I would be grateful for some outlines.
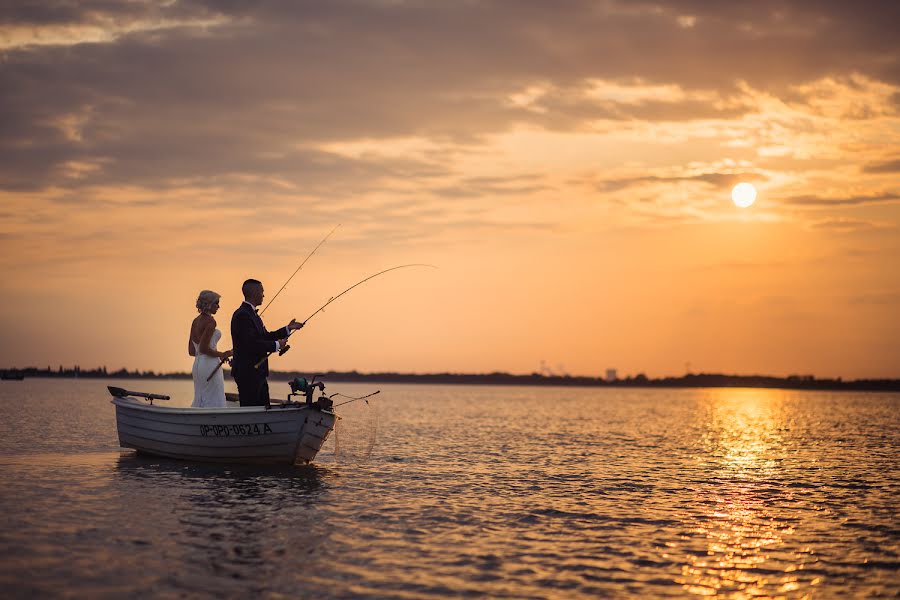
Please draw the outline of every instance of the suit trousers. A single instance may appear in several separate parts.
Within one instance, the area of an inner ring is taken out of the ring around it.
[[[259,377],[239,378],[235,377],[235,381],[238,388],[239,400],[240,406],[267,406],[270,400],[268,384],[266,377],[260,378]]]

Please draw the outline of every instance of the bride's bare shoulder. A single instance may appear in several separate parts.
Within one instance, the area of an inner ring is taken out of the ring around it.
[[[204,314],[200,314],[193,320],[191,326],[191,330],[192,334],[200,332],[207,328],[211,326],[215,327],[216,323],[214,319],[209,315]]]

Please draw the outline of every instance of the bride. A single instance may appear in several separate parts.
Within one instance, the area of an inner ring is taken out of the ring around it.
[[[200,291],[195,307],[200,313],[192,322],[189,339],[188,354],[195,357],[192,372],[194,387],[194,399],[191,407],[214,408],[226,407],[223,369],[217,369],[220,361],[232,357],[232,350],[221,352],[215,348],[221,336],[221,331],[216,328],[216,322],[213,316],[219,309],[220,294],[209,290]],[[208,382],[207,379],[215,369],[215,374]]]

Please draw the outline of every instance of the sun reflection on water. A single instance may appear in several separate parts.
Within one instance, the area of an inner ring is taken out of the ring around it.
[[[735,598],[796,594],[801,585],[796,574],[809,555],[798,555],[786,569],[782,550],[787,538],[795,533],[793,523],[772,506],[773,490],[782,486],[780,465],[789,450],[785,434],[789,428],[783,417],[781,393],[770,390],[722,390],[710,391],[705,431],[697,459],[706,473],[705,481],[696,492],[698,503],[709,507],[704,516],[697,520],[685,540],[705,540],[705,555],[698,546],[683,567],[680,582],[689,593],[702,596],[723,594]],[[773,553],[778,553],[780,568],[767,567]]]
[[[784,443],[782,432],[785,428],[780,419],[781,400],[775,391],[768,390],[715,390],[711,392],[711,410],[708,432],[704,439],[705,448],[720,466],[721,474],[728,474],[758,479],[774,473],[777,468],[777,462]]]

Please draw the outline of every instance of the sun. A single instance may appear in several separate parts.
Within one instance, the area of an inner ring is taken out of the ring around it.
[[[752,205],[755,201],[757,196],[757,192],[755,188],[752,184],[745,182],[741,182],[734,186],[731,193],[732,199],[735,205],[741,208],[746,208]]]

